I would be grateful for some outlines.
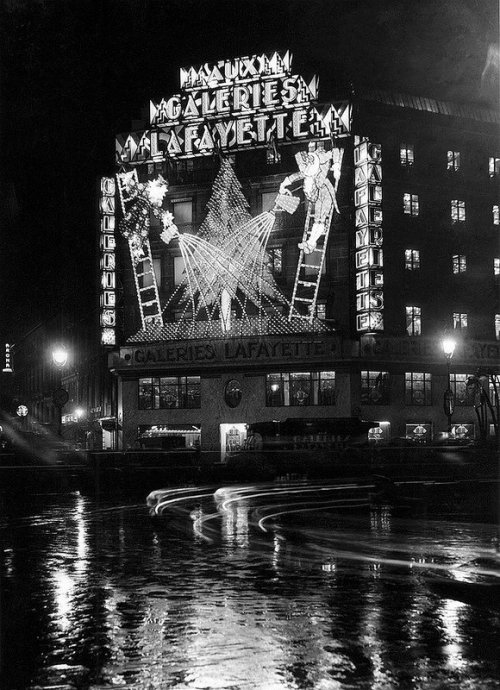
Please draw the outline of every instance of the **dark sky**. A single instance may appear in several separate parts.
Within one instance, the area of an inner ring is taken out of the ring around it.
[[[498,43],[498,0],[227,0],[1,0],[0,57],[2,236],[0,263],[0,336],[9,339],[11,331],[45,316],[64,297],[68,308],[75,306],[83,313],[90,308],[95,284],[95,230],[96,178],[113,173],[115,132],[128,130],[148,101],[178,92],[178,68],[231,57],[290,49],[294,53],[293,71],[305,76],[320,75],[320,99],[343,93],[350,80],[359,86],[367,85],[454,100],[488,103],[496,92],[480,82],[490,46]]]

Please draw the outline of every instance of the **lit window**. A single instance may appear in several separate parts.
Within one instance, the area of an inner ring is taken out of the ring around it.
[[[335,405],[335,372],[301,372],[299,373],[275,373],[266,375],[266,406],[292,406]]]
[[[420,254],[419,250],[405,249],[405,269],[410,270],[416,270],[420,269]]]
[[[402,166],[409,167],[413,165],[414,161],[414,148],[413,144],[402,143],[400,146],[400,160]]]
[[[500,158],[498,157],[489,157],[489,175],[490,177],[494,177],[500,174]]]
[[[451,219],[453,223],[460,222],[464,222],[466,217],[465,210],[465,201],[457,200],[451,200]]]
[[[493,223],[493,224],[498,225],[500,224],[500,209],[499,205],[493,205],[492,209]]]
[[[407,440],[417,444],[421,444],[430,443],[432,439],[432,425],[424,422],[418,423],[407,423],[405,426],[405,436]]]
[[[457,424],[452,424],[452,428],[451,432],[453,437],[463,440],[468,439],[473,439],[475,435],[474,424],[466,423],[459,423]]]
[[[404,193],[404,213],[413,216],[419,216],[419,204],[418,195],[408,193]]]
[[[389,390],[389,376],[388,372],[378,371],[370,371],[366,370],[361,372],[361,403],[368,405],[386,405],[390,403]]]
[[[409,372],[405,372],[405,405],[431,405],[431,373]]]
[[[172,212],[174,216],[174,221],[179,229],[185,229],[185,225],[190,225],[193,221],[193,205],[191,200],[181,200],[177,201],[172,201]]]
[[[321,320],[325,320],[326,318],[326,302],[318,302],[316,305],[315,314],[316,318],[317,318]]]
[[[500,314],[495,314],[495,334],[496,340],[500,340]]]
[[[458,374],[454,373],[450,375],[449,382],[450,388],[454,394],[455,400],[455,404],[458,406],[472,406],[474,403],[474,397],[473,392],[470,387],[467,386],[467,382],[471,375],[469,374]]]
[[[268,249],[268,253],[270,261],[270,268],[274,276],[282,276],[282,247],[272,247]]]
[[[448,150],[447,155],[447,169],[451,171],[458,171],[460,167],[460,152]]]
[[[200,387],[201,379],[197,376],[190,376],[186,377],[152,377],[139,379],[138,409],[164,409],[187,408],[201,408]]]
[[[466,255],[452,255],[452,269],[454,274],[462,273],[466,272]]]
[[[500,275],[500,258],[494,258],[494,275]]]
[[[453,328],[456,329],[463,329],[467,328],[467,313],[462,313],[454,312],[453,315]]]
[[[421,335],[421,308],[414,306],[406,306],[406,328],[408,335],[413,336],[417,336]]]
[[[271,211],[274,207],[275,202],[277,194],[276,190],[269,192],[262,192],[261,197],[262,213],[263,212]]]

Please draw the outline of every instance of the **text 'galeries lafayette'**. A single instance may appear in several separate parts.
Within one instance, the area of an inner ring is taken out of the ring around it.
[[[311,137],[346,136],[349,130],[349,108],[347,102],[317,108],[318,80],[315,76],[307,83],[301,75],[291,75],[291,55],[287,52],[283,57],[276,53],[270,57],[263,55],[204,65],[199,68],[180,69],[181,92],[159,102],[150,104],[150,129],[119,135],[116,140],[116,155],[118,164],[164,160],[169,157],[178,158],[212,154],[216,149],[229,150],[238,147],[266,146],[272,138],[278,141],[293,141]]]

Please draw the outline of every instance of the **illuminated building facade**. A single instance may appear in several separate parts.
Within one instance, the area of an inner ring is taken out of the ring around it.
[[[180,93],[150,105],[149,120],[140,131],[119,135],[116,141],[117,166],[115,204],[106,199],[107,216],[113,215],[114,240],[107,217],[106,247],[114,249],[112,257],[103,256],[103,271],[116,269],[120,279],[104,275],[101,322],[109,346],[116,336],[119,347],[109,360],[117,382],[117,414],[122,447],[194,447],[224,453],[244,445],[249,425],[275,421],[361,418],[378,422],[369,437],[380,440],[401,437],[429,442],[447,427],[442,395],[449,385],[440,339],[451,330],[457,341],[449,382],[455,397],[452,435],[471,439],[477,434],[474,398],[466,381],[479,370],[496,370],[500,356],[499,252],[498,248],[500,151],[497,113],[481,108],[381,92],[357,94],[355,99],[319,104],[317,78],[308,81],[293,73],[290,54],[237,59],[180,70]],[[106,196],[113,185],[104,181]]]

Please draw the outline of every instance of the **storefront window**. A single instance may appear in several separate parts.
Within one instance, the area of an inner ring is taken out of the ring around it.
[[[416,423],[406,424],[406,438],[410,441],[417,443],[429,443],[432,439],[432,425],[429,423],[422,422],[420,423]]]
[[[455,404],[457,406],[472,406],[474,403],[474,397],[473,390],[467,386],[467,381],[473,375],[465,374],[458,374],[454,373],[450,375],[450,388],[454,394]]]
[[[386,405],[390,403],[389,394],[389,376],[388,372],[378,371],[372,371],[366,370],[361,372],[361,403],[367,405]]]
[[[201,424],[166,424],[164,425],[142,425],[138,427],[137,445],[142,449],[181,450],[199,450],[201,443]]]
[[[405,405],[431,405],[431,373],[410,372],[406,372],[405,377]]]
[[[266,406],[298,406],[321,405],[335,405],[335,372],[298,372],[296,373],[278,373],[266,375]]]
[[[200,377],[159,377],[143,378],[139,379],[138,409],[164,409],[187,408],[200,408],[201,404],[200,391]]]

